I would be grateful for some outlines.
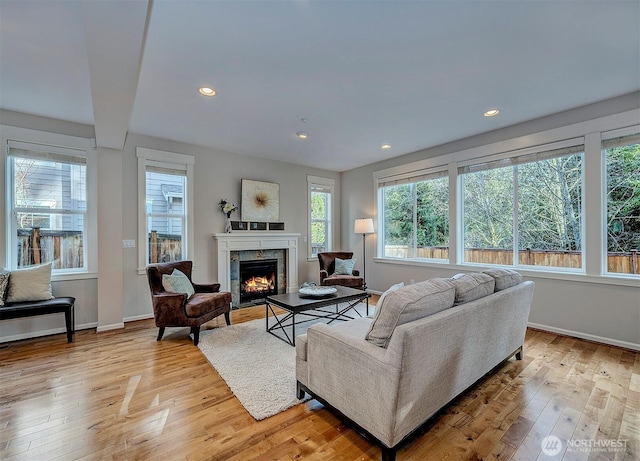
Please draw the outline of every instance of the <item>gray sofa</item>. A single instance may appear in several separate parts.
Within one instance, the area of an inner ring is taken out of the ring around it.
[[[332,325],[318,324],[310,327],[305,335],[298,336],[296,342],[296,374],[299,399],[306,392],[351,422],[357,430],[381,446],[383,460],[394,460],[397,450],[410,440],[410,436],[440,409],[498,365],[515,354],[520,360],[535,285],[529,281],[522,282],[520,274],[510,270],[495,269],[480,273],[462,274],[450,279],[434,279],[385,292],[379,302],[375,317],[360,318]]]

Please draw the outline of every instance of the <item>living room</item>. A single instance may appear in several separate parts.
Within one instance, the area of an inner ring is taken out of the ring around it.
[[[478,269],[454,254],[451,261],[425,261],[384,257],[381,244],[378,190],[382,179],[446,166],[448,172],[465,161],[583,137],[587,158],[600,151],[601,134],[640,125],[637,3],[617,1],[610,11],[595,2],[596,14],[585,6],[575,23],[609,12],[616,20],[631,21],[627,28],[620,26],[595,58],[582,58],[585,66],[598,67],[609,51],[622,46],[628,63],[619,81],[597,84],[598,77],[585,78],[581,99],[561,101],[564,106],[543,105],[535,96],[518,97],[516,91],[534,91],[535,80],[559,84],[551,91],[559,98],[575,83],[563,82],[562,69],[547,79],[542,65],[530,82],[510,88],[501,101],[486,101],[486,106],[467,107],[475,113],[448,112],[425,115],[418,123],[395,130],[396,136],[414,131],[436,131],[446,125],[458,128],[441,139],[406,141],[375,138],[367,147],[335,153],[336,145],[317,141],[332,112],[353,112],[354,121],[367,115],[355,110],[361,101],[348,98],[348,90],[358,90],[352,81],[330,99],[335,108],[323,114],[308,104],[293,81],[286,84],[301,102],[294,111],[282,116],[279,146],[265,134],[260,117],[252,115],[248,96],[233,108],[223,87],[214,86],[219,94],[209,99],[197,94],[197,84],[156,102],[140,114],[139,97],[149,100],[155,91],[141,85],[152,71],[142,65],[168,43],[152,43],[154,21],[173,12],[160,2],[134,2],[118,10],[103,4],[104,10],[73,7],[59,15],[53,6],[35,2],[23,11],[16,2],[2,0],[2,60],[0,137],[4,147],[11,141],[84,150],[87,154],[87,266],[82,273],[53,274],[53,294],[74,296],[76,330],[108,335],[123,331],[128,324],[154,317],[145,272],[146,235],[141,230],[140,158],[142,150],[186,156],[193,161],[191,228],[186,255],[194,261],[194,282],[218,281],[215,233],[224,233],[226,217],[217,204],[223,199],[240,206],[242,178],[279,184],[279,218],[288,233],[298,234],[297,283],[318,281],[318,259],[309,253],[309,178],[322,178],[332,184],[331,249],[352,251],[372,293],[378,295],[397,282],[409,283]],[[537,284],[529,322],[532,328],[640,351],[640,281],[636,275],[602,273],[602,232],[601,218],[601,177],[585,170],[585,223],[584,266],[577,271],[517,269]],[[0,321],[2,344],[64,332],[64,322],[56,316]],[[41,82],[45,94],[27,95],[28,85],[14,83],[31,71],[21,67],[18,54],[43,63],[32,72],[48,68],[63,81],[80,74],[79,97],[68,90],[67,83]],[[45,46],[34,25],[28,26],[30,15],[38,15],[43,37],[49,36],[46,17],[68,20],[77,35],[70,33],[63,45],[49,47],[41,56],[32,50]],[[240,128],[218,145],[207,145],[196,131],[203,131],[233,113]],[[118,40],[101,29],[105,13],[136,33]],[[353,230],[354,220],[363,217],[374,219],[376,233],[365,238]],[[66,72],[53,66],[76,52],[87,60],[79,69],[70,59]],[[7,149],[3,149],[0,165],[0,188],[8,190]],[[116,56],[97,63],[96,55],[85,56],[87,50],[97,50],[100,42]],[[155,113],[167,136],[149,135],[150,113]],[[9,242],[10,217],[0,213],[0,241]],[[522,105],[531,107],[536,117],[504,119]],[[1,266],[14,269],[8,245],[0,245]],[[252,69],[266,72],[286,61],[281,55]],[[492,120],[481,116],[491,103],[500,106],[502,112]],[[268,85],[245,89],[257,102]],[[199,120],[214,120],[195,124],[182,116],[184,110],[193,110]],[[193,105],[186,109],[175,100],[193,92]],[[247,13],[224,4],[218,11],[232,10],[234,21]],[[233,148],[241,137],[255,138],[239,152]],[[437,91],[419,103],[427,107],[437,99]],[[227,52],[224,65],[234,67],[233,52]],[[285,160],[284,151],[298,153],[297,161]],[[336,142],[345,144],[350,135],[346,129]],[[93,30],[84,42],[83,23]],[[227,116],[210,107],[219,102]],[[446,76],[440,82],[442,93],[448,89]],[[452,207],[452,229],[456,221],[457,209]],[[577,26],[592,29],[596,20]],[[272,154],[261,157],[260,144]],[[197,61],[204,59],[196,52],[188,58]],[[308,132],[308,139],[301,139],[295,132]],[[379,148],[386,141],[393,145],[389,150]],[[468,96],[449,96],[453,103]],[[239,221],[242,209],[231,216]],[[436,84],[424,76],[424,85]],[[620,62],[612,59],[607,65],[613,67]],[[272,153],[281,147],[283,156]],[[449,242],[460,242],[460,234]],[[182,130],[189,135],[173,136]],[[588,55],[587,45],[579,50]],[[538,26],[549,18],[543,15]]]

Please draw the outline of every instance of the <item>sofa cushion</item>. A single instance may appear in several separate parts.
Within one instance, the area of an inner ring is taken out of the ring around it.
[[[228,292],[220,292],[216,293],[195,293],[187,302],[185,306],[185,312],[188,317],[200,317],[219,308],[227,306],[231,303],[231,294]]]
[[[372,323],[369,331],[366,336],[366,340],[377,346],[386,348],[396,326],[431,315],[453,306],[455,295],[455,287],[449,279],[436,278],[400,288],[387,294],[382,305],[376,311],[376,317]]]
[[[335,268],[334,275],[352,275],[353,271],[356,261],[355,259],[342,259],[335,257]]]
[[[49,300],[53,298],[51,287],[51,279],[52,263],[15,270],[10,272],[9,281],[5,299],[6,303]]]
[[[362,289],[363,281],[362,277],[353,276],[349,275],[332,275],[325,278],[322,282],[322,286],[332,286],[336,285],[350,287],[358,289]]]
[[[8,285],[10,274],[9,272],[1,272],[0,275],[0,306],[4,306],[4,301],[5,295]]]
[[[522,278],[521,274],[511,269],[494,268],[492,269],[484,270],[483,273],[492,276],[495,280],[495,292],[503,290],[509,288],[518,284],[522,282]]]
[[[174,269],[171,275],[165,274],[162,275],[162,283],[163,287],[167,292],[174,293],[186,293],[189,299],[194,295],[195,291],[192,284],[186,275],[178,269]]]
[[[455,305],[470,302],[488,295],[494,292],[495,284],[495,279],[489,275],[477,272],[479,273],[457,274],[451,279],[455,287]]]

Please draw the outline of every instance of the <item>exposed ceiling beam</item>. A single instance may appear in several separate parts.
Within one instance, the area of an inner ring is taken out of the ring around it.
[[[83,2],[83,16],[84,22],[96,137],[96,146],[119,150],[123,149],[129,127],[137,89],[148,23],[152,1],[126,2]]]

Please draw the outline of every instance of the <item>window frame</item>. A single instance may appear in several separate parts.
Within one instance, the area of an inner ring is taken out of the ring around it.
[[[25,146],[35,151],[58,153],[85,158],[85,182],[86,208],[84,212],[83,235],[83,268],[63,269],[52,269],[51,281],[77,280],[97,277],[97,153],[94,139],[45,132],[23,128],[0,125],[1,134],[0,138],[3,146],[1,164],[5,174],[0,174],[3,182],[0,186],[5,192],[5,212],[0,220],[0,238],[6,242],[0,251],[0,261],[3,261],[3,268],[16,269],[15,258],[15,247],[17,236],[13,236],[15,221],[13,214],[13,186],[12,169],[9,164],[9,144]]]
[[[639,274],[631,274],[619,272],[610,272],[608,269],[608,259],[609,255],[607,234],[608,206],[607,160],[606,151],[603,145],[606,141],[627,136],[634,135],[640,136],[640,125],[635,125],[614,130],[604,131],[601,133],[600,142],[601,155],[600,160],[602,172],[601,177],[601,198],[602,202],[601,211],[602,224],[600,229],[601,233],[601,270],[602,274],[609,277],[628,278],[634,279],[638,278]]]
[[[324,221],[326,224],[326,233],[327,243],[325,251],[333,251],[334,230],[335,196],[335,180],[330,178],[307,175],[307,186],[308,192],[307,207],[308,211],[307,226],[307,257],[308,261],[312,261],[317,260],[317,253],[313,254],[312,239],[312,222],[317,221],[312,219],[312,193],[314,187],[329,189],[330,196],[326,219]]]
[[[459,186],[458,193],[461,199],[461,204],[457,211],[461,225],[461,237],[459,241],[459,251],[461,255],[461,263],[465,265],[479,266],[512,267],[512,268],[537,270],[542,269],[552,272],[556,271],[582,273],[586,273],[585,256],[585,250],[586,246],[585,237],[586,226],[585,221],[585,169],[586,149],[584,136],[561,141],[525,148],[458,163]],[[580,146],[581,164],[581,193],[580,228],[581,240],[580,244],[581,262],[581,268],[572,268],[560,266],[527,265],[520,263],[519,200],[519,165],[563,157],[571,154],[547,156],[543,155],[558,150],[575,148]],[[465,261],[465,234],[464,177],[465,173],[460,172],[466,168],[493,162],[505,162],[504,166],[498,168],[512,167],[513,186],[512,197],[513,201],[512,222],[512,264],[508,265],[485,263],[478,263]],[[529,162],[525,158],[540,155],[544,158]]]
[[[182,246],[182,259],[193,259],[194,251],[194,206],[193,202],[194,192],[194,168],[195,156],[140,147],[136,147],[136,155],[138,159],[138,274],[145,274],[148,263],[148,246],[146,192],[146,180],[147,166],[165,167],[169,169],[185,171],[186,185],[184,192],[183,204],[185,223],[185,229]],[[175,215],[179,217],[184,215]]]
[[[448,166],[445,165],[418,171],[407,174],[379,178],[376,184],[378,205],[384,202],[384,191],[385,187],[407,184],[411,185],[412,217],[412,241],[409,250],[409,254],[417,254],[418,248],[417,242],[418,238],[417,234],[418,230],[418,216],[417,209],[418,195],[417,186],[419,182],[447,178],[448,184],[448,189],[451,190],[451,179]],[[378,226],[380,238],[378,239],[379,245],[379,254],[384,255],[386,242],[385,243],[386,228],[384,203],[378,210]],[[383,257],[401,260],[416,260],[421,261],[444,262],[448,260],[439,258],[406,257],[408,258],[383,256]],[[450,216],[452,207],[449,206],[448,220],[449,234],[451,230]]]

